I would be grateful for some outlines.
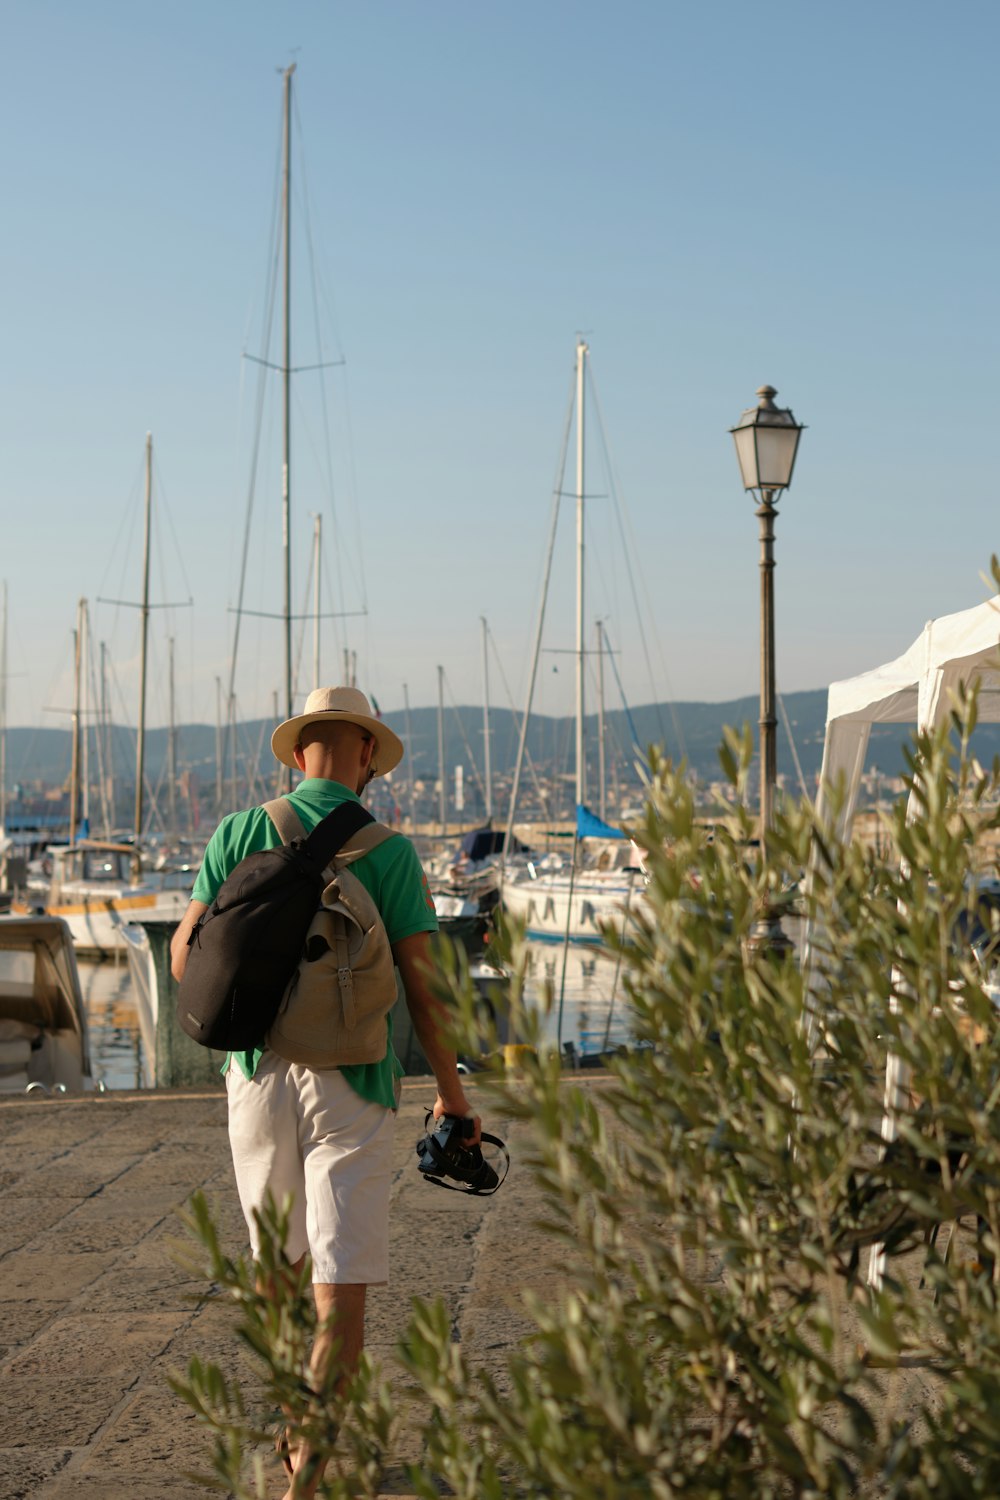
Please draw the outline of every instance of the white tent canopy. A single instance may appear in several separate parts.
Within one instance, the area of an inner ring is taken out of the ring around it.
[[[830,687],[819,802],[820,814],[829,809],[831,789],[844,777],[846,796],[838,821],[840,834],[845,835],[852,821],[872,724],[915,724],[921,731],[934,727],[950,711],[957,687],[975,683],[979,690],[979,721],[1000,723],[1000,594],[974,608],[929,621],[915,642],[898,659]]]
[[[828,825],[832,822],[833,792],[843,777],[845,796],[836,819],[838,833],[845,838],[852,822],[872,724],[915,724],[919,730],[931,730],[952,710],[957,688],[977,686],[979,722],[1000,722],[1000,598],[999,594],[979,606],[929,622],[910,648],[895,660],[854,678],[830,685],[818,814]],[[897,1055],[887,1057],[882,1138],[887,1143],[895,1139],[897,1114],[905,1100],[909,1084],[908,1068]],[[875,1245],[868,1267],[869,1284],[881,1287],[885,1272],[885,1254],[882,1245]],[[812,946],[817,934],[807,927],[804,962],[811,971]]]

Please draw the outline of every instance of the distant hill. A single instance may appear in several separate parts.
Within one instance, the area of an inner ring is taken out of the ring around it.
[[[673,760],[683,759],[704,783],[720,778],[717,752],[724,726],[750,724],[756,741],[759,701],[755,695],[719,704],[691,702],[645,705],[632,710],[631,723],[620,709],[606,715],[608,760],[625,780],[634,759],[633,745],[663,744]],[[7,785],[33,789],[42,783],[53,789],[69,781],[72,742],[68,730],[45,728],[9,728],[7,748]],[[827,694],[825,689],[786,694],[782,700],[803,775],[810,788],[821,769]],[[457,765],[464,765],[467,787],[474,782],[473,762],[483,769],[482,708],[467,706],[445,710],[445,758],[449,779]],[[534,717],[526,744],[533,763],[551,777],[569,776],[572,769],[574,734],[572,718]],[[193,771],[203,788],[215,783],[216,731],[213,725],[189,724],[177,728],[178,771]],[[437,778],[438,750],[437,709],[417,708],[410,711],[410,764],[414,778],[432,782]],[[270,720],[239,724],[236,741],[241,764],[257,765],[258,773],[270,780],[274,764],[269,750]],[[491,709],[493,772],[499,778],[511,775],[517,752],[517,725],[509,709]],[[902,725],[874,728],[869,758],[887,776],[898,774],[903,768],[902,746],[909,737]],[[110,775],[122,786],[134,779],[135,731],[115,725],[110,732]],[[167,761],[168,730],[161,728],[146,733],[146,775],[154,785],[163,780]],[[777,739],[778,769],[794,785],[798,776],[783,717],[779,712]],[[975,750],[984,761],[1000,751],[1000,729],[985,725],[976,735]],[[92,780],[97,779],[98,757],[95,730],[90,730],[89,756]],[[589,717],[586,737],[596,764],[597,720]],[[392,726],[405,738],[404,715],[391,715]]]

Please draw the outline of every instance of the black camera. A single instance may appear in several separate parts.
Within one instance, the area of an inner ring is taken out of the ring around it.
[[[435,1122],[430,1112],[425,1119],[425,1127],[434,1124],[434,1128],[417,1142],[418,1169],[428,1181],[435,1185],[477,1196],[491,1195],[503,1183],[509,1164],[509,1157],[504,1143],[494,1136],[482,1132],[481,1140],[499,1148],[505,1161],[502,1177],[484,1158],[480,1145],[466,1145],[475,1129],[473,1119],[445,1115]]]

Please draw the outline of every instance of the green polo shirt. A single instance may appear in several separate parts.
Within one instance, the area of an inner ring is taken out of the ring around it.
[[[432,897],[416,852],[408,839],[400,836],[389,839],[353,863],[350,868],[371,895],[381,915],[391,944],[420,932],[435,932],[438,926]],[[259,807],[224,817],[210,840],[192,892],[192,898],[210,906],[224,880],[246,855],[278,846],[282,841],[270,817]],[[343,1066],[344,1077],[362,1098],[392,1108],[395,1101],[395,1079],[404,1072],[392,1049],[391,1020],[388,1016],[386,1053],[381,1062]],[[288,796],[307,833],[342,802],[361,800],[339,782],[307,777]],[[224,1072],[234,1057],[248,1079],[254,1076],[263,1048],[227,1055]]]

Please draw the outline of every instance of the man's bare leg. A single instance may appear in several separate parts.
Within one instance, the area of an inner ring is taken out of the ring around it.
[[[318,1323],[321,1327],[312,1351],[310,1366],[313,1388],[317,1390],[327,1388],[338,1392],[356,1370],[364,1345],[366,1285],[313,1283]],[[312,1447],[302,1442],[292,1450],[293,1480],[283,1500],[313,1500],[325,1469],[325,1460],[315,1460]],[[335,1360],[335,1368],[331,1368],[331,1360]]]

